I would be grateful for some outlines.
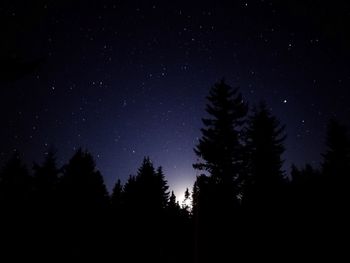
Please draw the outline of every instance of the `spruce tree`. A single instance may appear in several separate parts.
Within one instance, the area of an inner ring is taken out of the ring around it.
[[[196,169],[207,172],[211,179],[212,183],[220,188],[219,192],[223,194],[222,199],[231,199],[230,201],[237,201],[243,165],[243,157],[242,142],[240,136],[247,112],[248,108],[237,88],[235,89],[226,84],[223,80],[213,86],[207,99],[208,101],[206,108],[209,117],[202,120],[205,127],[201,129],[202,135],[197,146],[194,150],[200,160],[192,166]],[[225,200],[220,200],[219,203],[225,202]]]
[[[285,149],[283,143],[286,137],[284,131],[285,127],[281,125],[279,121],[273,116],[271,114],[264,103],[261,103],[259,107],[254,109],[253,113],[248,122],[248,127],[246,131],[246,146],[248,161],[247,166],[248,173],[244,183],[243,200],[264,206],[279,199],[278,192],[280,192],[285,182],[284,172],[282,169],[283,161],[281,157]]]
[[[96,168],[95,162],[92,155],[89,152],[79,149],[73,156],[63,170],[63,175],[60,181],[59,190],[60,188],[60,195],[65,203],[66,207],[78,211],[80,210],[85,212],[89,211],[93,211],[97,209],[106,209],[109,201],[108,193],[101,174]]]
[[[241,134],[244,126],[248,107],[237,88],[233,89],[223,80],[213,86],[207,98],[208,102],[206,106],[206,110],[208,117],[202,119],[204,126],[201,130],[202,136],[194,150],[199,160],[192,166],[205,173],[197,177],[193,193],[193,214],[195,225],[195,237],[196,255],[199,261],[217,261],[219,253],[224,258],[227,254],[218,252],[227,244],[227,239],[232,237],[236,220],[239,203],[239,197],[242,178],[244,170],[244,154],[242,138]]]
[[[161,167],[159,167],[156,171],[149,157],[145,157],[140,167],[136,176],[131,176],[127,182],[124,189],[124,194],[125,202],[131,206],[135,206],[136,210],[141,211],[147,209],[148,211],[159,212],[165,209],[168,203],[169,195],[167,182]]]
[[[131,254],[132,261],[137,261],[145,259],[159,261],[162,254],[166,253],[166,246],[163,235],[167,224],[166,220],[169,195],[168,188],[161,166],[156,171],[149,157],[145,157],[140,167],[136,176],[131,176],[124,186],[123,196],[126,212],[126,225],[129,231],[125,234],[127,250],[131,247],[141,252],[138,254]],[[139,242],[135,245],[135,234]]]
[[[71,258],[77,255],[84,260],[103,255],[107,242],[104,238],[104,233],[108,230],[106,217],[108,212],[109,200],[108,193],[101,174],[97,169],[93,157],[89,152],[78,149],[63,170],[63,174],[60,180],[58,187],[60,201],[60,226],[60,231],[59,235],[65,240],[60,253],[67,257]]]
[[[155,180],[155,191],[157,194],[158,195],[154,198],[159,201],[159,206],[163,209],[165,209],[168,204],[169,200],[169,194],[168,190],[169,188],[167,184],[163,170],[161,166],[160,165],[157,169]]]
[[[176,195],[175,197],[174,191],[171,191],[170,198],[169,196],[168,209],[171,216],[177,216],[175,215],[179,214],[180,210],[181,209],[179,204],[176,200]]]

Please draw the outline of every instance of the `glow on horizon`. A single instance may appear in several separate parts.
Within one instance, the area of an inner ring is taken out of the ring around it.
[[[179,204],[180,206],[185,205],[191,207],[192,205],[192,193],[193,183],[195,182],[190,182],[190,180],[186,181],[182,181],[175,184],[174,182],[174,186],[175,185],[172,189],[172,187],[170,187],[170,191],[174,191],[175,197],[176,195],[176,200]],[[190,193],[190,197],[185,203],[185,192],[187,187]]]

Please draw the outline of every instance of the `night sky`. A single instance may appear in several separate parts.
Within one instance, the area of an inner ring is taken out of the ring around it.
[[[130,174],[135,174],[145,155],[150,156],[156,166],[162,165],[170,186],[178,196],[192,184],[197,173],[192,166],[196,159],[193,149],[201,135],[201,118],[205,116],[205,99],[211,86],[223,77],[232,87],[239,87],[250,106],[264,99],[274,113],[286,127],[287,137],[284,169],[288,170],[291,164],[301,165],[307,162],[317,166],[321,160],[326,125],[329,118],[334,117],[350,126],[350,69],[349,65],[350,29],[346,26],[350,21],[350,9],[347,1],[267,1],[104,1],[1,1],[0,14],[1,41],[0,46],[0,105],[1,109],[0,164],[4,162],[16,148],[29,164],[34,160],[40,162],[52,144],[56,148],[59,164],[64,164],[80,146],[92,152],[110,190],[118,177],[124,182]]]

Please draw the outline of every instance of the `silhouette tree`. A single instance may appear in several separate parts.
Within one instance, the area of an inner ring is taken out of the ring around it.
[[[186,188],[184,195],[184,199],[185,201],[189,200],[190,196],[190,193],[188,188]]]
[[[193,262],[193,227],[191,219],[189,215],[189,211],[185,208],[180,207],[179,203],[176,199],[174,192],[172,190],[169,200],[167,210],[168,211],[166,221],[166,230],[168,234],[171,238],[169,238],[165,248],[168,262]]]
[[[113,220],[111,223],[111,231],[113,234],[113,238],[110,243],[111,251],[115,251],[117,249],[121,252],[118,257],[121,262],[132,262],[132,260],[136,260],[139,255],[133,252],[133,248],[138,248],[139,244],[139,241],[134,241],[140,237],[140,231],[143,219],[138,207],[138,201],[139,197],[137,188],[136,177],[131,175],[130,176],[122,188],[120,180],[119,179],[114,187],[111,199]]]
[[[145,157],[140,168],[138,170],[136,177],[131,176],[125,186],[125,196],[126,202],[136,206],[139,211],[146,209],[149,211],[158,212],[165,209],[167,205],[169,197],[167,182],[166,181],[161,167],[159,167],[156,172],[152,163],[148,157]]]
[[[68,164],[63,169],[63,174],[59,183],[60,211],[60,238],[64,238],[65,242],[62,245],[62,253],[65,257],[89,259],[101,259],[104,254],[103,252],[107,244],[104,234],[107,229],[106,218],[108,210],[109,200],[108,194],[101,175],[96,168],[94,160],[91,154],[80,149],[73,155]]]
[[[197,177],[193,187],[192,200],[192,210],[194,225],[194,244],[195,250],[194,252],[195,262],[210,262],[215,259],[216,256],[220,255],[222,242],[232,243],[225,237],[224,230],[229,236],[229,225],[235,224],[235,221],[231,220],[230,213],[228,217],[220,210],[230,211],[231,207],[223,207],[222,204],[218,203],[218,199],[216,196],[218,190],[214,181],[214,178],[203,174]]]
[[[172,190],[170,195],[167,209],[168,209],[170,216],[174,216],[175,217],[180,214],[180,212],[181,208],[179,204],[176,200],[176,197],[173,191]]]
[[[347,254],[347,249],[341,240],[344,240],[347,236],[348,223],[350,219],[347,209],[349,206],[349,194],[348,190],[349,182],[349,140],[346,127],[342,125],[334,119],[329,122],[327,129],[326,142],[326,150],[324,154],[320,172],[308,165],[302,169],[292,168],[292,179],[291,186],[293,199],[289,226],[292,239],[298,238],[298,242],[289,247],[294,251],[301,251],[310,254],[318,253],[318,251],[326,251],[333,257]],[[309,244],[313,244],[312,248]]]
[[[86,151],[79,149],[70,160],[68,164],[63,169],[63,175],[60,181],[60,189],[62,197],[64,198],[66,207],[71,208],[75,211],[76,209],[80,209],[85,212],[89,211],[96,212],[95,210],[104,209],[108,206],[108,193],[101,174],[96,168],[94,160],[91,154]]]
[[[169,198],[169,194],[168,190],[169,188],[167,184],[163,170],[161,166],[160,165],[157,169],[155,180],[155,186],[157,190],[157,195],[159,196],[155,197],[155,199],[159,199],[159,206],[163,209],[165,209],[168,204]]]
[[[180,210],[181,217],[183,218],[183,221],[187,221],[192,220],[192,209],[191,205],[192,201],[191,198],[192,196],[188,188],[187,187],[184,194],[184,198],[181,205]]]
[[[210,91],[206,108],[209,117],[202,119],[205,128],[201,128],[202,136],[194,150],[199,159],[193,166],[196,169],[206,172],[208,176],[202,175],[198,177],[195,185],[193,201],[193,214],[196,226],[196,255],[200,256],[199,261],[220,261],[217,255],[222,255],[222,261],[230,252],[227,246],[233,246],[232,242],[227,243],[223,240],[228,240],[233,230],[234,221],[233,212],[239,205],[238,199],[242,177],[244,160],[244,154],[241,133],[244,125],[248,107],[238,90],[232,88],[223,81],[215,84]]]
[[[206,107],[206,111],[213,118],[207,118],[201,119],[206,127],[201,129],[202,137],[194,150],[197,155],[201,160],[193,165],[195,169],[207,171],[214,179],[216,183],[222,182],[227,185],[232,185],[232,182],[238,181],[242,163],[242,145],[239,137],[248,108],[246,103],[244,103],[242,96],[237,89],[233,89],[223,81],[215,84],[213,88],[210,90],[210,94],[207,98],[209,102]],[[237,189],[231,189],[231,191],[235,190],[237,194]],[[237,188],[237,185],[233,185]]]
[[[204,202],[202,199],[208,196],[208,193],[209,177],[203,174],[199,176],[198,175],[194,183],[193,187],[192,198],[192,202],[193,212],[196,214],[198,214],[201,207],[200,204]]]
[[[286,182],[282,168],[283,162],[281,156],[285,150],[283,144],[286,137],[284,133],[285,127],[280,125],[279,121],[273,116],[271,114],[264,103],[261,103],[258,108],[253,109],[253,115],[249,118],[248,127],[246,131],[246,147],[248,159],[248,172],[247,177],[244,183],[243,202],[249,205],[254,205],[255,209],[260,208],[266,208],[273,203],[281,199],[281,192]]]
[[[166,219],[169,195],[168,188],[161,166],[156,171],[150,159],[145,156],[136,176],[130,176],[124,187],[123,196],[123,203],[125,207],[125,215],[128,232],[124,235],[125,241],[124,247],[126,254],[131,256],[127,260],[132,261],[144,259],[157,260],[165,259],[167,254],[167,250],[163,235],[166,230]],[[138,250],[139,254],[132,253],[131,248]],[[135,243],[134,235],[138,237],[138,241]]]
[[[243,221],[244,231],[241,232],[241,239],[243,247],[249,246],[250,249],[262,249],[268,251],[270,247],[279,247],[280,243],[274,240],[283,240],[284,237],[280,234],[284,231],[284,225],[286,217],[284,209],[287,203],[286,192],[286,182],[282,168],[283,162],[281,156],[284,151],[283,141],[285,140],[284,128],[275,117],[271,115],[265,104],[261,103],[259,106],[254,108],[252,114],[248,120],[248,126],[245,131],[246,143],[245,153],[247,158],[246,163],[247,167],[244,181],[243,182],[242,197]],[[270,241],[263,241],[266,234],[271,237]]]

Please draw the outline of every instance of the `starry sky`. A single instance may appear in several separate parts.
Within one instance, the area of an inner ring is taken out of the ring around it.
[[[21,152],[28,163],[41,160],[52,145],[56,148],[59,164],[64,164],[80,146],[87,149],[95,155],[97,166],[103,174],[107,185],[110,190],[118,177],[124,182],[129,175],[135,173],[145,155],[150,156],[156,166],[162,165],[171,188],[179,196],[192,184],[197,172],[191,168],[196,159],[193,149],[200,135],[201,118],[205,116],[205,98],[214,83],[224,77],[231,86],[238,87],[251,106],[264,99],[273,113],[285,124],[288,137],[286,141],[285,170],[293,163],[301,165],[307,162],[317,166],[321,159],[327,120],[333,116],[350,125],[349,80],[350,29],[345,26],[350,23],[350,5],[345,1],[279,1],[275,0],[245,1],[123,1],[102,0],[98,1],[15,1],[1,1],[0,8],[1,39],[0,50],[0,104],[1,110],[0,163],[4,162],[15,149]]]

